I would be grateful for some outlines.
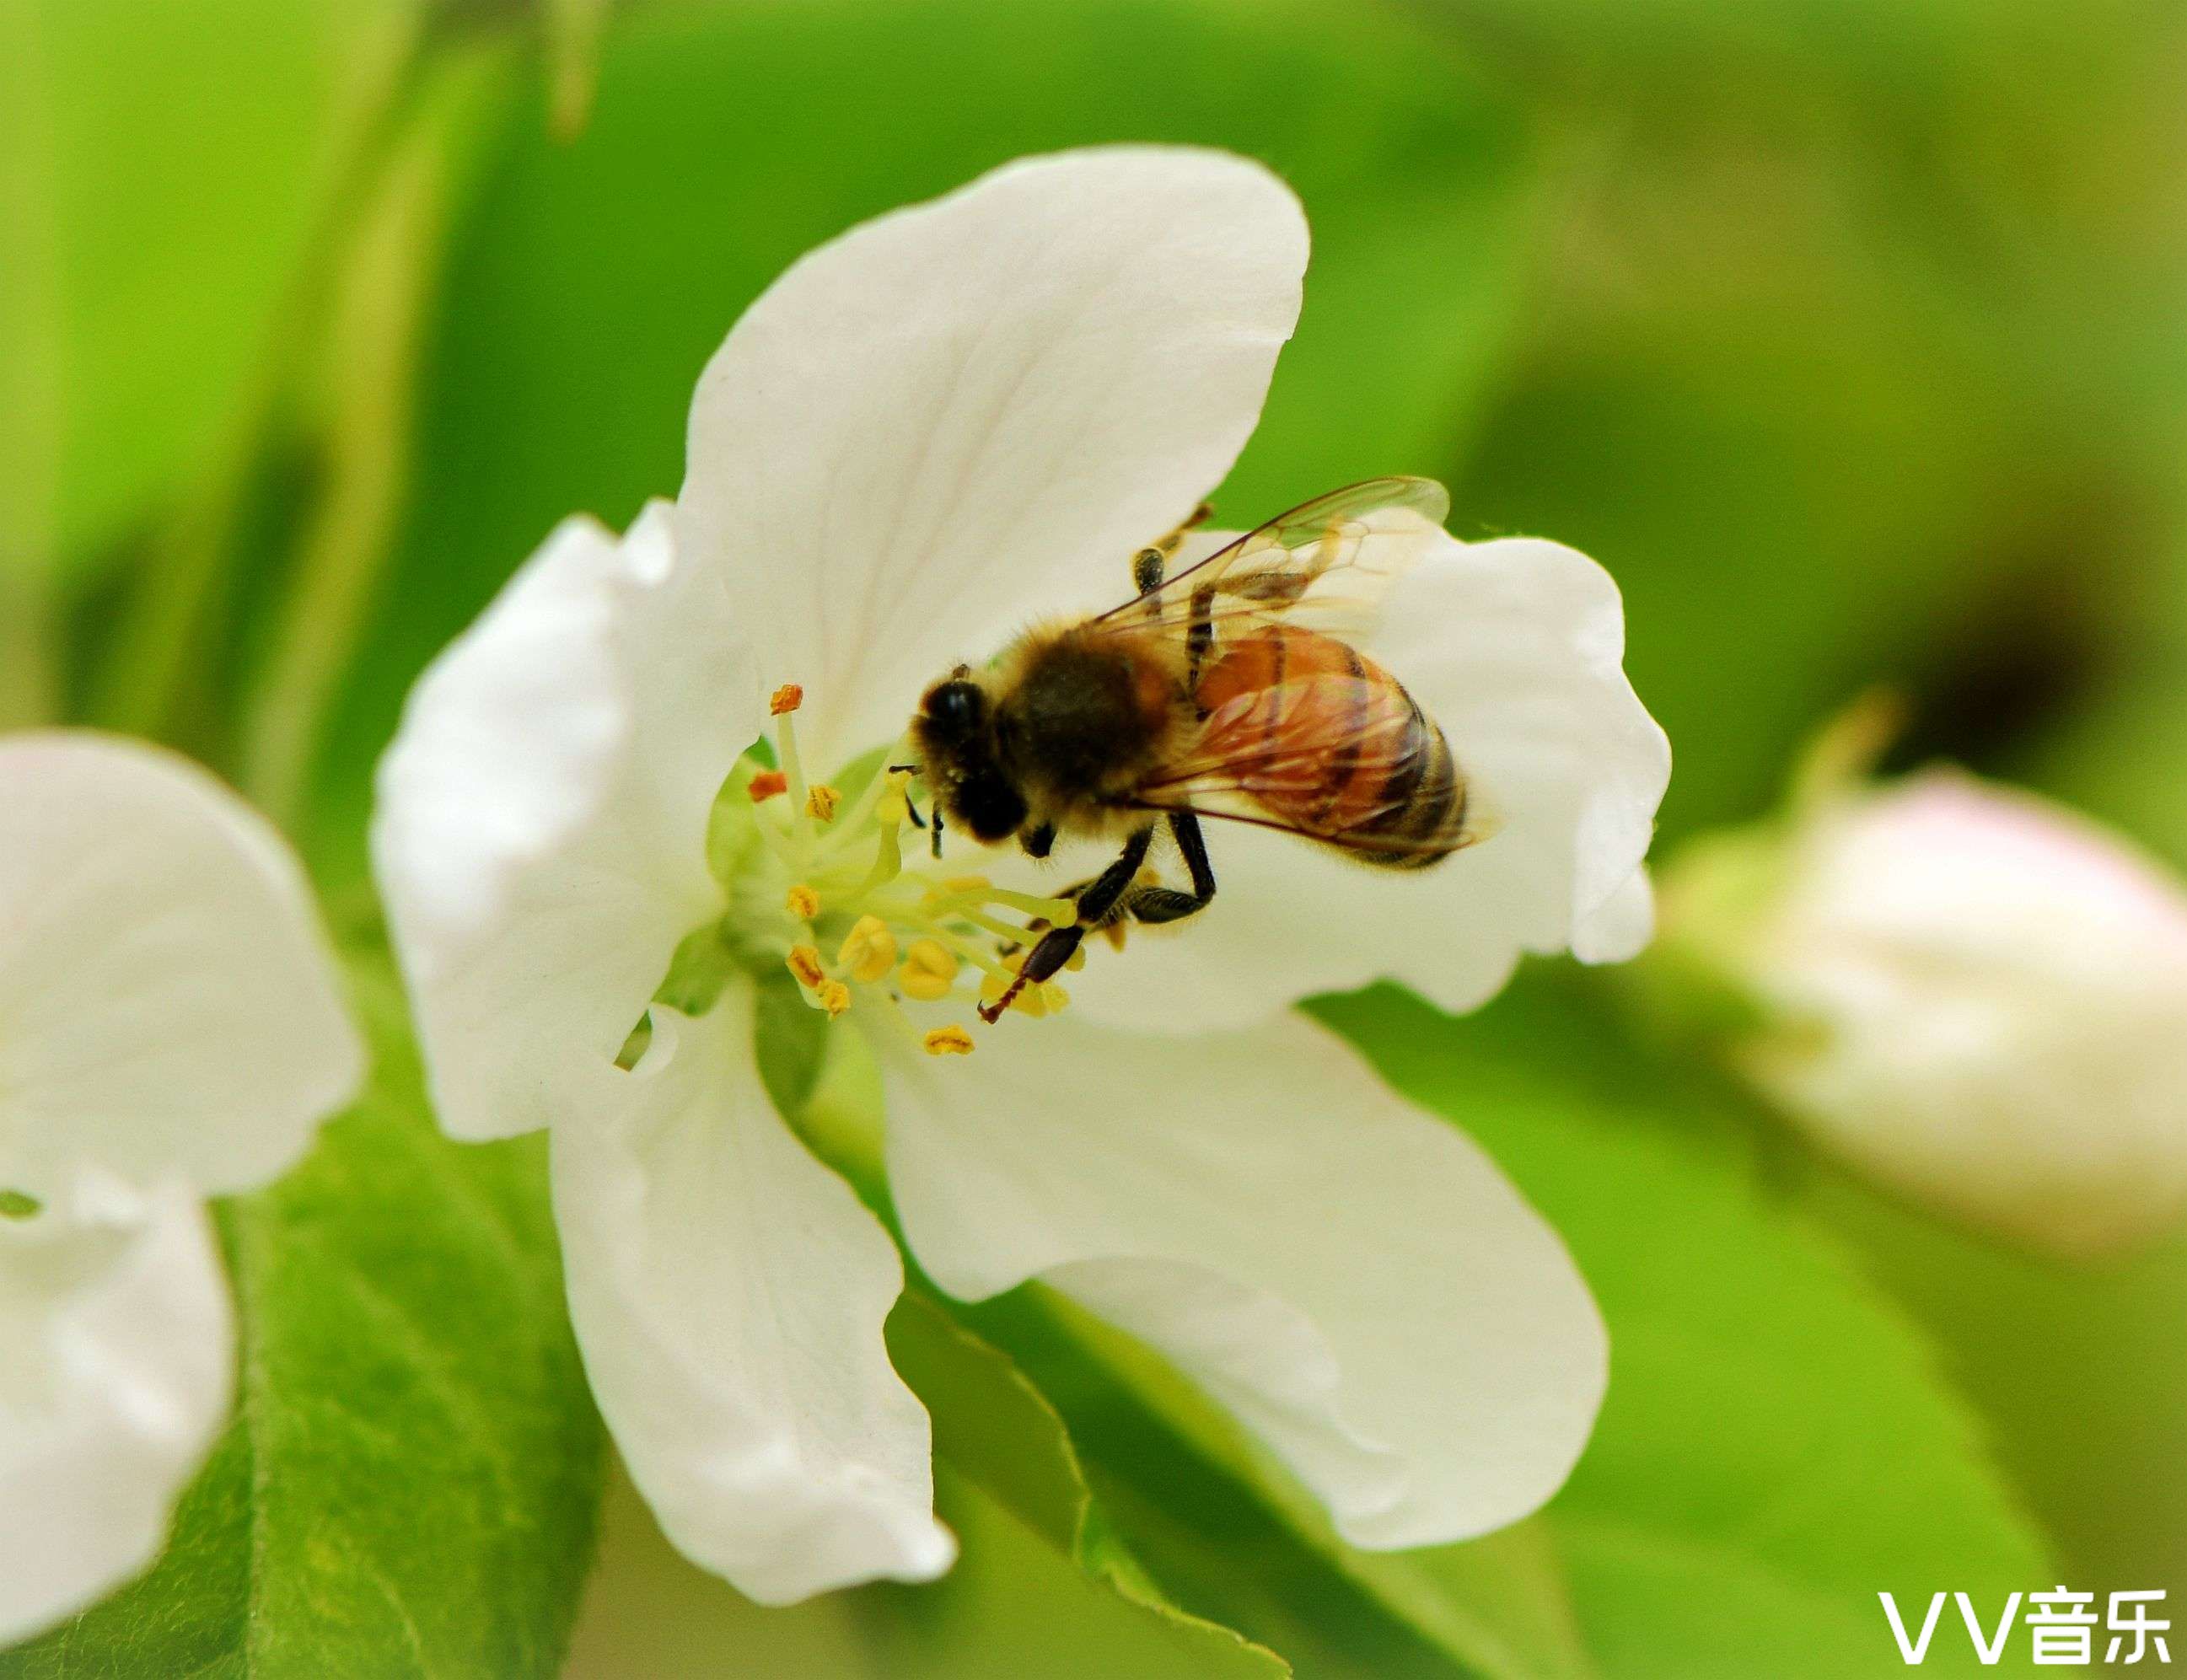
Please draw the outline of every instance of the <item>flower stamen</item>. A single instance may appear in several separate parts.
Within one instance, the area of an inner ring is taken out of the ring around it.
[[[936,1054],[966,1054],[975,1041],[967,1026],[942,1026],[925,1034],[904,1010],[907,1003],[947,1005],[970,971],[979,997],[992,1003],[1017,982],[1012,1007],[1037,1020],[1065,1008],[1070,995],[1053,980],[1030,986],[1018,981],[1030,941],[1049,926],[1067,924],[1077,913],[1072,899],[999,888],[984,874],[936,877],[915,857],[908,868],[901,836],[913,816],[910,789],[917,777],[885,756],[857,761],[836,783],[806,781],[793,719],[806,699],[799,684],[784,684],[770,700],[776,769],[744,762],[727,785],[745,789],[755,805],[787,793],[786,819],[717,818],[755,831],[765,846],[745,847],[721,871],[731,906],[717,936],[748,964],[784,963],[809,1006],[835,1019],[861,1002],[861,1020],[891,1031]]]
[[[953,986],[962,964],[959,954],[939,939],[926,936],[913,941],[907,949],[897,983],[905,994],[919,1001],[932,1003],[946,996]]]
[[[848,974],[852,979],[867,984],[883,980],[895,966],[898,950],[897,939],[886,923],[872,913],[861,916],[843,941],[837,955],[837,967]]]
[[[800,984],[807,989],[817,991],[827,979],[818,949],[807,943],[792,946],[786,956],[786,965]]]

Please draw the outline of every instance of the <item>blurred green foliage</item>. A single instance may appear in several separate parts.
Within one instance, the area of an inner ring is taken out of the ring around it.
[[[2187,10],[2155,0],[738,0],[93,3],[0,0],[0,724],[56,713],[166,735],[215,763],[290,823],[338,906],[361,904],[370,769],[414,675],[559,517],[582,508],[617,524],[677,484],[691,382],[734,317],[791,257],[846,225],[1028,151],[1125,138],[1220,143],[1268,159],[1301,190],[1316,231],[1305,318],[1221,510],[1243,518],[1368,472],[1426,470],[1453,482],[1458,530],[1553,535],[1602,559],[1627,592],[1631,671],[1678,753],[1665,842],[1763,809],[1808,732],[1877,679],[1913,697],[1906,760],[1942,753],[2073,797],[2187,863]],[[1570,1239],[1605,1307],[1618,1362],[1600,1435],[1567,1492],[1539,1520],[1481,1545],[1380,1559],[1347,1553],[1162,1379],[1020,1304],[980,1326],[1052,1402],[1115,1554],[1061,1545],[1057,1513],[946,1457],[940,1494],[967,1558],[943,1587],[872,1590],[766,1615],[674,1563],[623,1489],[609,1503],[611,1570],[579,1651],[590,1672],[697,1672],[724,1647],[777,1672],[1194,1672],[1191,1641],[1106,1575],[1266,1640],[1309,1672],[1831,1675],[1895,1668],[1873,1593],[2164,1586],[2187,1598],[2187,1250],[2074,1273],[2008,1255],[1799,1160],[1744,1102],[1628,1042],[1607,989],[1551,975],[1464,1025],[1381,992],[1327,1008],[1406,1088],[1479,1134]],[[232,1218],[248,1334],[271,1346],[281,1301],[380,1253],[315,1190],[398,1144],[386,1115],[344,1122],[303,1177]],[[546,1672],[582,1560],[589,1481],[533,1531],[534,1552],[477,1556],[508,1582],[443,1626],[446,1648]],[[231,1621],[194,1632],[171,1595],[202,1554],[183,1548],[135,1593],[79,1626],[72,1660],[241,1650]],[[186,1506],[182,1529],[210,1546],[242,1518],[233,1441]],[[489,1389],[580,1465],[589,1420]],[[428,1229],[469,1193],[424,1172],[391,1180]],[[568,1361],[537,1297],[517,1318],[531,1361]],[[321,1250],[246,1240],[301,1209]]]

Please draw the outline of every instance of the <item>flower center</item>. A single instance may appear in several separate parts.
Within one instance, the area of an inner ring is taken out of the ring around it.
[[[914,802],[914,774],[880,752],[855,761],[830,783],[807,780],[794,727],[803,690],[788,684],[773,694],[774,765],[748,754],[728,778],[716,803],[706,842],[709,866],[725,893],[724,913],[684,940],[655,1000],[702,1014],[736,968],[756,973],[786,966],[807,1004],[834,1020],[856,1010],[863,1021],[907,1036],[931,1055],[969,1054],[975,1040],[962,1021],[917,1021],[911,1009],[977,994],[990,1002],[1006,993],[1026,954],[1028,932],[1076,915],[1072,901],[1008,891],[978,875],[948,875],[924,862],[916,841],[908,861],[902,831],[927,823]],[[1069,994],[1053,980],[1020,988],[1011,1007],[1035,1017],[1065,1005]]]

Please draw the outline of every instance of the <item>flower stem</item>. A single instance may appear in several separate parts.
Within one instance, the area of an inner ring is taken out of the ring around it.
[[[329,349],[329,481],[299,542],[295,585],[254,692],[240,761],[245,788],[278,820],[292,821],[302,803],[325,714],[351,665],[383,573],[391,561],[408,474],[416,348],[453,193],[459,126],[475,106],[479,76],[441,70],[419,96],[423,105],[395,149],[358,224],[335,283]]]

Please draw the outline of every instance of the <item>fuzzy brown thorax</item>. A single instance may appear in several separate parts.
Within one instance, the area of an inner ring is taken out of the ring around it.
[[[992,677],[997,756],[1004,771],[1025,794],[1033,821],[1082,831],[1100,823],[1105,809],[1127,799],[1173,748],[1177,731],[1191,717],[1183,655],[1173,641],[1161,636],[1094,632],[1076,626],[1059,632],[1030,632],[1014,644]]]
[[[1088,837],[1107,834],[1120,819],[1121,808],[1195,723],[1183,651],[1172,638],[1066,623],[1027,630],[984,672],[961,669],[929,690],[912,730],[930,787],[955,824],[988,842],[1051,825],[1059,833]]]

